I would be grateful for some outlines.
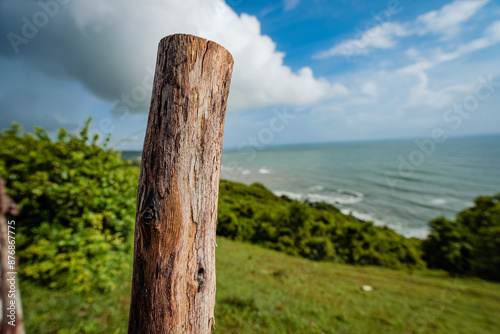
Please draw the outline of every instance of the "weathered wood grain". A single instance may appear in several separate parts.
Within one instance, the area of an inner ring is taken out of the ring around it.
[[[132,293],[128,334],[147,333],[210,333],[214,326],[214,311],[216,286],[215,265],[215,247],[217,206],[224,122],[233,64],[232,55],[217,43],[190,35],[176,34],[162,39],[159,46],[149,117],[143,151],[137,205]]]
[[[9,240],[8,237],[8,226],[7,215],[14,216],[18,214],[20,210],[18,206],[7,194],[5,188],[5,181],[0,177],[0,289],[1,293],[0,300],[0,334],[24,334],[25,332],[23,317],[21,297],[18,281],[19,277],[15,274],[15,299],[9,298],[10,292],[10,285],[7,280],[13,275],[7,273],[17,271],[17,258],[16,261],[16,270],[9,269],[8,261],[10,256],[15,258],[15,256],[8,253]],[[11,326],[9,323],[12,319],[7,316],[11,313],[7,308],[10,304],[10,300],[15,300],[15,326]]]

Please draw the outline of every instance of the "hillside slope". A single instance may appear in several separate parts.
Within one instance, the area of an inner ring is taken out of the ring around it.
[[[232,241],[219,237],[217,252],[217,282],[216,333],[440,333],[500,333],[500,285],[476,279],[452,279],[440,271],[419,271],[412,273],[375,267],[361,267],[323,262],[316,262],[251,245]],[[131,272],[126,272],[118,290],[106,295],[96,292],[93,296],[85,298],[35,287],[28,283],[21,284],[28,333],[126,333],[130,292]],[[363,292],[360,287],[365,284],[374,287],[372,292]]]
[[[342,214],[338,209],[328,203],[305,203],[275,195],[261,184],[246,185],[221,179],[219,201],[217,234],[234,240],[251,242],[273,249],[315,260],[342,263],[380,266],[399,269],[403,268],[420,269],[425,267],[420,248],[421,240],[407,238],[386,227],[376,226],[371,222],[362,222],[351,216]]]

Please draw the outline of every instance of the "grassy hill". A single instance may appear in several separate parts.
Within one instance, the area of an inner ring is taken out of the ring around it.
[[[250,186],[222,180],[220,186],[217,233],[220,246],[217,251],[218,289],[216,311],[217,333],[500,333],[500,285],[474,279],[451,279],[442,271],[424,271],[423,254],[431,265],[459,274],[480,274],[496,280],[500,266],[500,196],[476,198],[475,206],[460,213],[455,222],[440,218],[431,223],[432,231],[430,240],[424,241],[405,237],[387,228],[344,215],[336,207],[323,203],[304,203],[277,196],[258,183]],[[17,126],[0,133],[0,177],[6,180],[9,194],[23,209],[17,219],[16,249],[28,333],[126,333],[130,293],[132,250],[138,171],[110,149],[99,147],[89,136],[89,121],[78,136],[61,129],[55,141],[46,132],[38,128],[33,135],[25,133]],[[373,292],[363,292],[360,288],[365,284],[373,286]]]
[[[440,271],[415,271],[411,273],[377,267],[362,267],[324,262],[317,262],[248,244],[235,242],[219,237],[217,252],[217,280],[216,333],[456,333],[500,333],[500,285],[476,279],[454,279]],[[47,290],[25,282],[21,284],[22,294],[28,333],[126,333],[130,293],[131,272],[125,272],[117,290],[108,294],[95,293],[89,297],[85,297]],[[373,286],[373,291],[365,292],[360,289],[363,284]]]

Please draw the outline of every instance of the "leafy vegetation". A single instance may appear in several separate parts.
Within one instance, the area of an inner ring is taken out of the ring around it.
[[[277,197],[260,184],[246,185],[222,180],[220,184],[218,223],[217,233],[230,239],[255,243],[265,247],[282,251],[314,260],[322,260],[340,263],[367,265],[377,265],[392,268],[423,268],[425,265],[421,258],[420,243],[417,239],[408,239],[385,227],[379,227],[370,222],[362,222],[351,216],[344,215],[334,207],[326,203],[303,203],[284,197]]]
[[[428,238],[423,242],[424,257],[430,267],[444,269],[454,274],[481,277],[487,279],[500,281],[500,194],[492,197],[477,197],[474,207],[465,210],[460,213],[455,221],[439,218],[430,222],[431,232]]]
[[[114,279],[130,264],[127,260],[131,252],[138,171],[120,159],[119,154],[97,145],[97,137],[88,138],[89,121],[78,135],[72,135],[61,129],[56,140],[52,140],[44,130],[37,128],[34,134],[23,133],[18,125],[0,134],[0,177],[5,178],[8,193],[23,209],[17,220],[23,223],[17,224],[17,254],[22,264],[20,271],[24,277],[54,288],[65,288],[73,291],[108,290],[114,288]]]

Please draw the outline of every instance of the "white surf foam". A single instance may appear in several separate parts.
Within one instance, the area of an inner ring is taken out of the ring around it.
[[[304,195],[300,194],[287,191],[274,191],[273,193],[277,196],[281,197],[283,195],[295,200],[302,200]]]
[[[257,171],[261,174],[270,174],[271,172],[270,170],[264,167],[261,168]]]
[[[353,204],[361,202],[363,200],[361,197],[349,196],[332,196],[320,194],[311,193],[307,193],[307,198],[314,202],[324,202],[335,205],[336,204]]]
[[[443,198],[435,198],[431,200],[430,199],[430,203],[434,205],[439,205],[437,206],[443,205],[447,203],[447,200]]]

